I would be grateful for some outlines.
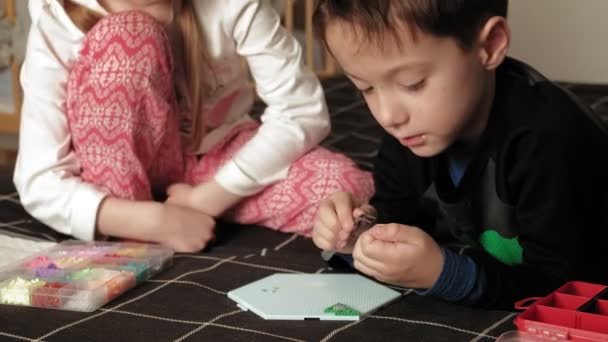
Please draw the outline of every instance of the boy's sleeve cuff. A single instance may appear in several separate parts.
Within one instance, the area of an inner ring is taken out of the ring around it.
[[[420,295],[437,297],[452,302],[457,302],[467,298],[475,286],[477,281],[477,266],[473,260],[467,256],[457,254],[447,248],[443,247],[441,249],[444,255],[444,266],[440,275],[433,287],[427,290],[421,290],[415,291]]]

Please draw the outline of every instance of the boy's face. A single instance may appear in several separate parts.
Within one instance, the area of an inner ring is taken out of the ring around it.
[[[429,157],[439,154],[457,140],[475,140],[485,128],[489,103],[493,94],[492,75],[483,66],[477,49],[464,50],[455,39],[438,37],[417,31],[416,42],[408,29],[403,28],[399,33],[402,38],[401,47],[388,34],[382,42],[368,43],[358,38],[351,25],[336,20],[327,27],[326,40],[330,50],[347,75],[362,93],[374,117],[384,129],[418,156]]]

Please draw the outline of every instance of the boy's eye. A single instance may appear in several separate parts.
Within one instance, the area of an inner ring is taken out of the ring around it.
[[[368,95],[373,91],[373,87],[370,87],[362,89],[358,88],[359,92],[364,95]]]
[[[405,85],[403,86],[407,91],[414,92],[419,90],[423,88],[426,82],[426,79],[423,79],[411,85]]]

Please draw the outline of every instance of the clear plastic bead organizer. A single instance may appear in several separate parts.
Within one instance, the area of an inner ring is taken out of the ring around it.
[[[44,251],[18,261],[0,270],[0,304],[26,306],[88,312],[93,311],[113,300],[132,288],[152,277],[172,264],[174,251],[157,245],[126,242],[102,242],[64,241]]]

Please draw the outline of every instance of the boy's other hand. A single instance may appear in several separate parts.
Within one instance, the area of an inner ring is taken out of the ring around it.
[[[354,265],[356,269],[383,282],[405,287],[418,288],[431,288],[439,277],[443,268],[444,256],[439,246],[432,237],[422,230],[416,227],[397,224],[387,224],[383,225],[376,225],[359,237],[353,251]]]
[[[355,227],[354,218],[366,213],[375,215],[375,209],[368,205],[361,205],[350,193],[344,192],[337,192],[322,201],[315,218],[312,237],[314,242],[320,249],[345,253],[351,253],[355,242],[350,239]]]

